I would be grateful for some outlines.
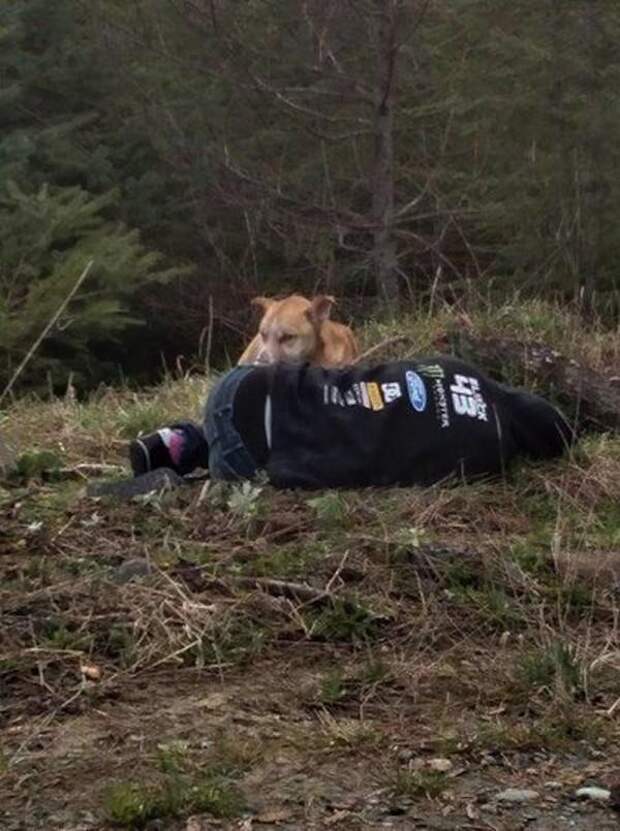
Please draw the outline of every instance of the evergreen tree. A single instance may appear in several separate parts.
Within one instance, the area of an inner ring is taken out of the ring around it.
[[[4,373],[14,366],[36,329],[66,293],[87,250],[99,245],[98,265],[72,308],[91,320],[92,337],[78,321],[55,333],[40,357],[39,373],[60,357],[89,374],[83,357],[97,342],[93,378],[100,372],[102,351],[118,356],[114,346],[138,356],[130,318],[149,320],[149,351],[192,354],[214,303],[215,355],[239,348],[247,297],[256,291],[314,290],[318,283],[339,295],[372,294],[389,302],[407,285],[413,298],[469,276],[505,289],[580,296],[588,307],[618,296],[620,185],[616,180],[620,107],[615,91],[620,79],[620,12],[612,1],[456,0],[448,4],[379,0],[254,0],[241,4],[225,0],[126,2],[119,0],[0,0],[0,180],[3,221],[0,254]],[[167,270],[162,259],[128,280],[130,227],[138,229],[144,248],[160,251],[169,262],[194,264],[195,269],[159,291],[149,279]],[[90,286],[108,306],[89,318],[85,294]]]
[[[0,353],[3,357],[0,373],[0,387],[21,360],[74,285],[87,261],[94,260],[94,265],[84,285],[30,363],[22,381],[41,382],[50,371],[54,383],[62,385],[71,372],[78,382],[94,382],[113,369],[106,360],[106,353],[128,328],[142,323],[132,307],[132,301],[138,289],[156,282],[165,282],[180,273],[180,269],[162,269],[160,255],[144,248],[136,231],[129,231],[120,224],[108,222],[103,215],[118,198],[118,194],[111,192],[95,198],[79,187],[53,188],[43,185],[38,191],[27,193],[11,182],[0,198]]]
[[[84,6],[70,0],[56,0],[52,3],[41,0],[18,0],[0,7],[0,168],[0,176],[35,188],[49,181],[57,185],[78,185],[94,191],[108,188],[111,170],[106,154],[100,152],[102,107],[114,88],[116,73],[113,65],[108,65],[90,33],[92,23]]]
[[[131,231],[121,222],[128,212],[120,186],[126,179],[142,199],[138,182],[149,161],[132,168],[134,157],[117,133],[122,121],[119,66],[107,56],[95,16],[87,6],[70,0],[21,0],[0,6],[0,182],[9,182],[0,194],[0,384],[20,360],[73,285],[88,258],[96,261],[86,284],[30,365],[24,380],[39,380],[46,371],[54,369],[54,382],[62,383],[70,371],[86,383],[96,381],[113,368],[105,359],[121,336],[145,317],[137,308],[136,299],[141,288],[183,273],[183,269],[164,269],[160,255],[143,247],[137,230]]]
[[[616,46],[620,29],[620,12],[611,0],[585,0],[568,5],[558,2],[463,0],[453,11],[460,19],[464,61],[456,86],[462,119],[453,142],[460,152],[448,173],[466,195],[473,219],[470,226],[475,244],[493,258],[493,271],[507,284],[528,291],[556,293],[571,299],[584,292],[589,302],[598,295],[599,300],[612,302],[619,285],[616,267],[620,249],[615,228],[620,217],[620,189],[613,173],[620,159],[616,136],[620,127],[620,107],[615,91],[620,81],[620,63]]]

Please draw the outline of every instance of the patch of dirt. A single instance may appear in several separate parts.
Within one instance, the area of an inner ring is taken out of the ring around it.
[[[377,738],[351,737],[349,745],[336,733],[330,734],[320,716],[325,710],[312,704],[306,691],[320,672],[327,656],[316,654],[309,664],[299,654],[283,673],[280,662],[257,662],[250,673],[239,673],[223,681],[188,672],[181,677],[166,672],[128,683],[118,700],[103,702],[83,713],[35,723],[28,721],[11,725],[4,735],[4,750],[11,762],[10,772],[3,776],[2,827],[8,831],[110,828],[97,817],[103,784],[148,775],[148,760],[158,745],[183,741],[189,753],[208,751],[222,736],[240,747],[250,742],[256,755],[248,771],[239,780],[248,805],[244,818],[215,822],[204,817],[205,828],[230,829],[361,828],[494,829],[606,829],[618,828],[618,820],[608,808],[573,801],[574,789],[586,780],[605,781],[620,767],[620,752],[617,747],[599,749],[582,744],[577,753],[554,753],[542,751],[473,753],[467,748],[450,754],[451,765],[442,794],[429,800],[422,794],[396,795],[391,787],[395,771],[416,760],[427,760],[435,741],[433,717],[406,701],[400,713],[394,712],[394,704],[377,703],[367,721]],[[506,787],[535,788],[541,797],[528,805],[500,806],[493,797]],[[168,819],[151,828],[183,829],[187,820]],[[464,717],[454,705],[443,715],[456,719]]]

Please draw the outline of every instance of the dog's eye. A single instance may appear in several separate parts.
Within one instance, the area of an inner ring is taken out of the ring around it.
[[[263,341],[267,340],[267,332],[263,331],[260,331],[260,335]]]
[[[286,334],[286,333],[280,335],[279,340],[280,343],[286,343],[290,342],[295,339],[296,336],[293,334]]]

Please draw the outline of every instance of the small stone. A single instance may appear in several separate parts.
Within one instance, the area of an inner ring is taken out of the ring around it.
[[[123,584],[145,577],[151,574],[153,570],[151,565],[147,560],[135,558],[128,560],[115,569],[113,573],[113,578],[116,583]]]
[[[606,801],[610,799],[611,793],[610,791],[604,788],[593,786],[588,787],[583,787],[578,789],[575,794],[578,799],[587,799],[595,801]]]
[[[518,803],[532,801],[539,798],[539,794],[537,791],[526,789],[521,789],[509,788],[496,795],[496,801]]]
[[[466,805],[465,810],[467,817],[471,820],[476,820],[480,818],[480,814],[472,801]]]
[[[433,758],[428,761],[428,767],[432,770],[438,772],[445,773],[449,771],[453,768],[453,763],[449,759],[443,758]]]

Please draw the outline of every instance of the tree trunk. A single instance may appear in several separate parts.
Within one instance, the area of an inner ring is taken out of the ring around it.
[[[397,312],[399,303],[399,285],[397,267],[396,243],[393,232],[394,206],[394,150],[393,146],[394,96],[396,56],[396,11],[399,0],[376,0],[379,21],[377,31],[377,68],[376,103],[374,118],[374,166],[372,186],[372,210],[374,233],[372,260],[377,292],[391,312]]]
[[[589,103],[589,109],[582,140],[583,167],[582,194],[582,220],[580,224],[581,278],[584,311],[588,314],[593,311],[598,274],[601,267],[601,241],[606,199],[606,186],[603,172],[606,168],[604,158],[605,144],[603,132],[602,89],[602,75],[605,70],[604,49],[604,34],[598,0],[584,0],[581,22],[585,51],[584,60],[585,66],[582,91]]]
[[[561,262],[568,271],[571,281],[571,288],[576,292],[579,286],[581,268],[579,244],[578,217],[579,212],[576,167],[578,162],[575,145],[575,130],[571,129],[566,109],[568,66],[567,56],[573,57],[571,50],[567,49],[568,21],[563,0],[554,0],[551,4],[548,23],[552,52],[551,69],[551,81],[549,95],[549,118],[554,127],[555,139],[555,156],[557,167],[555,189],[555,197],[557,205],[557,217],[553,227],[548,230],[560,249]]]

